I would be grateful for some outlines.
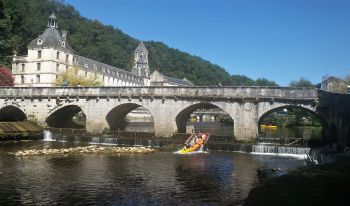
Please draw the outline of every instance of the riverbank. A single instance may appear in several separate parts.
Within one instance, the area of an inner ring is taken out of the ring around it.
[[[88,153],[92,154],[101,153],[132,153],[145,154],[155,152],[155,149],[151,148],[141,147],[102,147],[94,145],[90,145],[92,146],[80,147],[82,146],[76,147],[57,149],[41,149],[23,150],[15,152],[14,155],[19,156],[34,156],[41,155],[39,156],[46,155],[60,155],[71,154]]]
[[[252,189],[248,197],[245,202],[244,206],[290,206],[296,205],[301,206],[310,206],[315,205],[319,206],[338,205],[345,205],[349,204],[348,196],[350,193],[350,157],[343,157],[338,159],[334,162],[330,163],[302,168],[291,172],[285,175],[267,180],[263,184]]]

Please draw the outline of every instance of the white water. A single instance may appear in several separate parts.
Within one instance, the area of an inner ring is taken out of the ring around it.
[[[102,142],[102,144],[107,145],[118,145],[118,143],[117,138],[104,138]]]
[[[295,147],[275,146],[269,145],[263,144],[265,145],[253,145],[252,148],[252,154],[269,155],[270,155],[291,156],[301,158],[306,158],[310,151],[310,148],[300,147]]]
[[[44,137],[43,141],[55,141],[52,137],[52,133],[48,130],[44,130]]]
[[[109,145],[118,145],[118,139],[116,138],[110,138],[96,137],[92,137],[92,139],[90,143],[90,144],[94,144]]]
[[[90,143],[91,144],[100,144],[100,137],[92,137],[92,139]]]

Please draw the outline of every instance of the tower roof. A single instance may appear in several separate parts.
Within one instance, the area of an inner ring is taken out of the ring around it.
[[[49,19],[57,19],[57,18],[54,12],[50,14],[52,15],[49,16]]]
[[[73,53],[73,49],[70,46],[66,41],[66,39],[62,37],[57,29],[57,25],[56,20],[57,18],[53,12],[49,17],[48,24],[48,26],[43,33],[29,43],[28,46],[29,49],[38,48],[55,48],[55,49]]]
[[[143,42],[142,40],[137,47],[135,51],[135,52],[142,51],[140,50],[145,51],[148,53],[148,51]]]

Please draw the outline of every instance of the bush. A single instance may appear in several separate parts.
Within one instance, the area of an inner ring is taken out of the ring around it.
[[[55,83],[58,86],[102,86],[102,84],[96,76],[94,77],[86,77],[78,74],[79,69],[75,67],[73,67],[66,70],[66,71],[59,74],[57,79]],[[63,85],[66,81],[67,85]]]
[[[0,86],[14,86],[14,79],[12,75],[12,72],[8,69],[4,67],[0,66]]]

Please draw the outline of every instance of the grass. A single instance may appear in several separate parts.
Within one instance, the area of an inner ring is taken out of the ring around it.
[[[264,184],[253,188],[245,202],[244,206],[278,206],[315,206],[338,205],[349,205],[350,185],[350,157],[339,159],[335,162],[322,165],[318,165],[314,167],[308,167],[297,170],[283,176],[267,180]]]

